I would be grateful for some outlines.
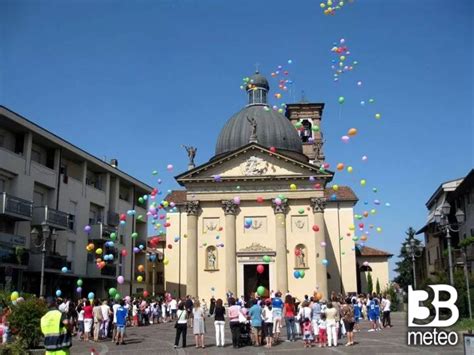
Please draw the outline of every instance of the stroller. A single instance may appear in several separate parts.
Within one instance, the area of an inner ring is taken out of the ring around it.
[[[248,321],[244,323],[240,323],[240,331],[239,346],[251,346],[252,344],[251,331],[250,321],[249,323]]]

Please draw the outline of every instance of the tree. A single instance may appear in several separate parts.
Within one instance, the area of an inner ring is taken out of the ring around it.
[[[407,253],[405,249],[405,244],[409,242],[412,237],[415,241],[415,246],[418,246],[421,242],[415,238],[416,230],[410,226],[405,233],[407,236],[402,245],[400,253],[398,256],[399,260],[396,264],[397,268],[394,270],[399,274],[394,280],[402,289],[406,291],[408,290],[408,285],[413,285],[413,272],[412,261],[410,257]]]
[[[373,282],[372,277],[370,272],[368,272],[367,279],[367,293],[372,293],[373,291]]]
[[[379,296],[381,290],[380,287],[379,279],[377,277],[376,282],[376,292]]]

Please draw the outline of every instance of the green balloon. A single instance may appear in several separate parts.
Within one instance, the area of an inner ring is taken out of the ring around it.
[[[114,232],[113,231],[110,235],[110,239],[113,241],[115,241],[117,237],[116,233]]]
[[[299,270],[300,278],[304,278],[305,274],[304,270]]]
[[[138,237],[138,233],[136,232],[135,232],[131,234],[131,238],[137,238]]]
[[[117,292],[117,289],[116,289],[112,287],[113,288],[110,288],[108,292],[111,297],[112,297],[116,296]]]
[[[301,214],[305,213],[305,209],[303,208],[302,208],[298,210],[298,213]]]
[[[268,255],[264,255],[266,256],[263,256],[263,261],[268,263],[268,261],[269,263],[271,259]]]
[[[114,299],[118,301],[119,300],[121,300],[121,295],[117,292],[114,297]]]
[[[265,287],[261,286],[260,285],[257,289],[257,293],[259,296],[263,296],[265,292]]]
[[[345,98],[342,96],[341,95],[338,99],[339,104],[343,104],[345,102]]]
[[[312,131],[317,132],[321,131],[320,130],[319,126],[316,125],[312,127]]]
[[[76,283],[77,285],[77,286],[81,287],[83,284],[83,280],[82,279],[78,279]]]
[[[142,204],[144,203],[144,201],[143,197],[139,197],[138,200],[139,203]]]
[[[137,218],[137,220],[142,220],[143,219],[143,215],[138,215]]]

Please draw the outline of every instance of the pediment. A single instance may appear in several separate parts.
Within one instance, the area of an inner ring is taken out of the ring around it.
[[[181,183],[192,181],[214,181],[216,178],[222,180],[255,180],[270,179],[307,178],[311,176],[322,178],[331,179],[334,173],[328,171],[324,172],[320,171],[318,166],[312,165],[308,163],[299,161],[280,153],[273,153],[267,149],[256,144],[254,144],[219,159],[215,161],[211,161],[177,177],[177,181]]]

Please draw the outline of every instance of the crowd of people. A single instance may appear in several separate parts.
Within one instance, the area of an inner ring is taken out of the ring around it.
[[[181,339],[182,346],[186,347],[187,332],[190,327],[195,339],[195,348],[205,348],[206,324],[212,322],[215,328],[215,346],[224,347],[226,343],[225,328],[227,322],[232,335],[230,341],[234,348],[252,345],[270,348],[281,341],[294,342],[300,338],[305,347],[329,347],[338,345],[338,340],[345,339],[345,346],[355,345],[354,333],[360,331],[360,322],[365,319],[370,322],[369,332],[378,331],[391,326],[391,301],[389,296],[373,294],[347,295],[332,293],[328,300],[322,299],[316,292],[312,297],[306,296],[300,301],[289,293],[273,292],[267,297],[260,297],[256,294],[251,299],[236,298],[230,293],[226,294],[225,300],[212,297],[209,301],[209,307],[204,299],[199,300],[189,296],[179,300],[168,293],[161,297],[150,299],[125,297],[121,300],[96,300],[81,299],[76,303],[67,299],[55,299],[55,308],[61,323],[67,324],[67,331],[78,340],[95,342],[107,340],[114,342],[118,345],[125,344],[125,331],[127,327],[147,326],[151,324],[173,322],[176,329],[174,348],[178,347]],[[281,336],[282,328],[286,327],[286,339]],[[7,323],[3,318],[2,323]]]

